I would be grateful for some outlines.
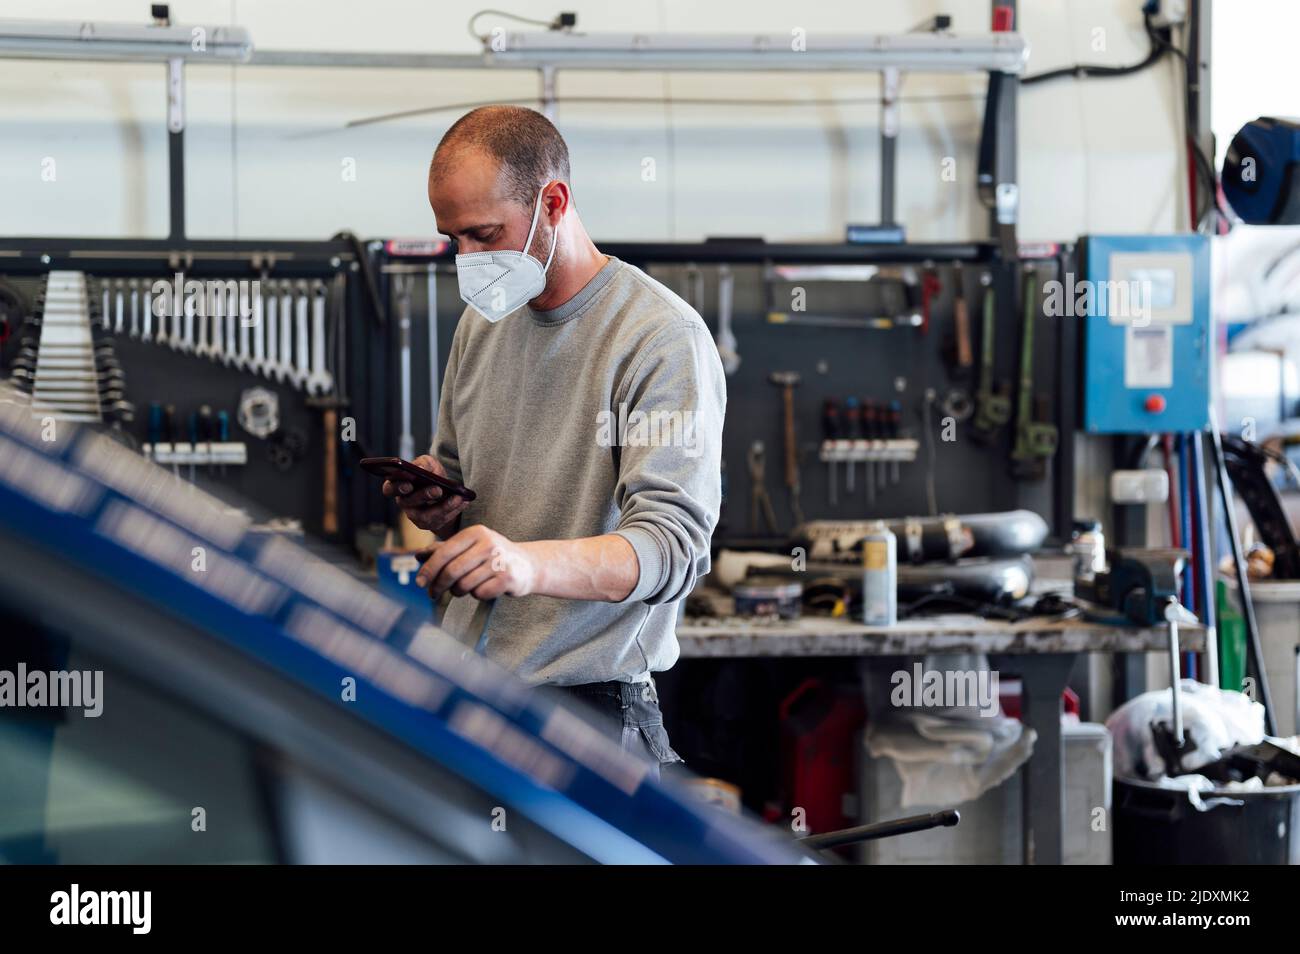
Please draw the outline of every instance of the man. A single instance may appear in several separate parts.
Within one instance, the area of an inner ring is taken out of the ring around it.
[[[451,591],[442,627],[532,684],[556,686],[596,708],[622,747],[646,755],[658,766],[682,761],[668,743],[652,674],[670,668],[678,657],[675,626],[678,604],[709,569],[709,540],[719,517],[721,441],[726,398],[721,360],[703,320],[686,302],[639,269],[597,250],[572,203],[568,149],[554,125],[532,109],[493,105],[470,112],[450,128],[433,154],[427,190],[439,230],[456,242],[459,288],[466,303],[449,354],[434,448],[415,462],[476,490],[474,502],[400,482],[383,486],[416,525],[434,532],[439,541],[416,578],[436,598]]]

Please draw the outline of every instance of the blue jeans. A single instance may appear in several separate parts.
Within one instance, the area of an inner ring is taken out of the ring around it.
[[[552,688],[584,705],[593,722],[625,750],[651,763],[653,776],[658,779],[662,770],[685,761],[672,749],[659,706],[656,688],[652,679],[644,683],[605,682]]]

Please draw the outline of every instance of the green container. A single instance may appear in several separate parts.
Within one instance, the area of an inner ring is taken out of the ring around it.
[[[1217,630],[1219,653],[1219,689],[1242,692],[1247,672],[1245,622],[1230,595],[1226,581],[1216,580]]]

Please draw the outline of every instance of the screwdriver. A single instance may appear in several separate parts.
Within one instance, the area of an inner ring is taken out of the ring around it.
[[[874,459],[875,453],[878,449],[877,445],[881,436],[879,415],[875,401],[868,400],[865,405],[864,418],[864,432],[867,439],[872,442],[872,459],[866,463],[867,477],[867,488],[868,500],[874,502],[877,482],[876,477],[877,466],[883,468],[883,464],[877,464]],[[883,473],[879,482],[883,490]]]
[[[173,474],[175,478],[179,479],[179,472],[176,454],[177,450],[176,438],[177,434],[175,417],[176,409],[174,405],[168,403],[163,410],[162,429],[164,440],[171,449]]]
[[[223,445],[229,441],[229,415],[227,411],[223,409],[218,412],[217,417],[217,438]],[[224,479],[226,474],[226,465],[222,463],[220,471]]]
[[[845,399],[844,406],[843,436],[855,444],[861,439],[862,415],[858,398],[852,396]],[[854,482],[855,464],[854,459],[851,455],[848,460],[848,470],[846,480],[846,492],[851,495],[854,491]],[[851,445],[852,451],[857,449]]]
[[[191,412],[188,421],[188,430],[191,452],[190,450],[189,466],[190,482],[194,485],[195,477],[195,459],[197,454],[199,421],[197,412]]]
[[[828,469],[829,502],[833,506],[837,504],[837,491],[836,464],[834,458],[838,440],[840,427],[838,402],[831,397],[824,400],[822,422]]]
[[[897,400],[892,400],[889,405],[887,431],[889,440],[898,440],[901,435],[901,402]],[[897,485],[900,480],[900,463],[896,458],[892,463],[892,482]]]
[[[198,439],[205,444],[206,463],[210,466],[211,460],[213,429],[213,419],[212,408],[205,404],[200,406],[198,414]]]
[[[159,401],[150,402],[148,417],[147,434],[148,443],[153,446],[155,455],[157,445],[162,439],[163,408]]]

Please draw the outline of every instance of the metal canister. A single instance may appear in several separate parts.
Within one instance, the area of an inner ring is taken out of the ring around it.
[[[867,626],[893,626],[897,621],[897,544],[895,535],[889,530],[883,521],[875,521],[862,539],[863,569],[862,585],[863,621]]]
[[[1105,540],[1101,523],[1094,520],[1074,521],[1071,541],[1068,550],[1073,559],[1074,580],[1092,580],[1096,574],[1105,571]]]

